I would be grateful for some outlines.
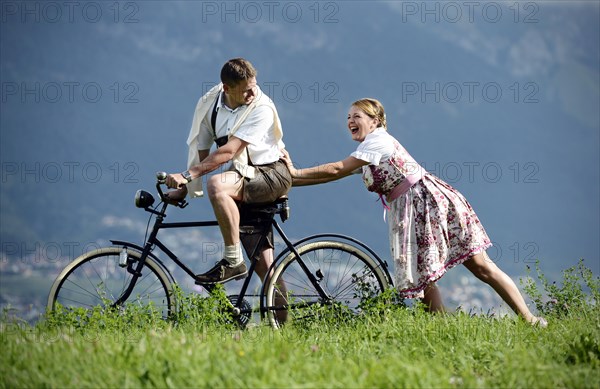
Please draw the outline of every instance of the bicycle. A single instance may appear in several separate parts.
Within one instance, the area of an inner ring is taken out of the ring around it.
[[[286,247],[274,260],[263,283],[258,296],[248,294],[248,286],[255,273],[256,261],[252,261],[239,294],[228,296],[230,312],[239,325],[245,326],[256,312],[276,329],[288,322],[312,319],[320,310],[334,308],[359,313],[363,298],[374,297],[393,284],[385,263],[369,247],[354,238],[338,234],[320,234],[309,236],[294,243],[290,241],[274,216],[279,214],[283,224],[289,216],[289,199],[284,197],[270,204],[260,205],[241,205],[241,233],[258,233],[259,238],[253,250],[245,247],[247,258],[254,258],[271,228],[276,231]],[[167,174],[159,171],[156,186],[161,202],[153,208],[155,199],[149,192],[138,190],[135,196],[135,206],[150,213],[155,220],[150,233],[142,246],[121,240],[110,240],[112,246],[98,249],[82,254],[63,269],[52,286],[48,298],[47,311],[55,310],[58,305],[68,308],[107,306],[123,308],[130,304],[154,306],[166,320],[177,311],[177,298],[174,292],[175,279],[153,250],[158,249],[191,277],[195,279],[195,273],[158,238],[159,231],[164,229],[218,226],[218,221],[164,222],[168,205],[184,208],[189,204],[184,200],[172,205],[168,200],[162,190]],[[259,307],[252,307],[245,298],[250,296],[259,297]],[[210,292],[214,286],[202,285]]]

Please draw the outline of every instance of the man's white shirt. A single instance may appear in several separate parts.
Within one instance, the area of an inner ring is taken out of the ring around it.
[[[252,111],[240,126],[233,136],[249,143],[248,150],[250,161],[255,165],[261,165],[276,162],[281,156],[280,148],[284,147],[283,142],[278,142],[275,136],[273,111],[268,105],[259,105]],[[217,100],[215,130],[217,138],[229,135],[230,131],[240,117],[249,106],[243,105],[234,109],[229,108],[223,101],[223,93],[220,94]],[[214,141],[211,123],[212,106],[208,113],[201,122],[200,132],[198,138],[198,150],[206,150],[210,149]],[[258,88],[257,99],[262,91]],[[263,98],[269,98],[266,96],[259,96]]]

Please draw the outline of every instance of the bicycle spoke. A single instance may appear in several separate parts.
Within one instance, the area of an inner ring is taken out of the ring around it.
[[[141,295],[145,295],[147,290],[156,284],[156,283],[160,281],[157,279],[153,281],[139,294]],[[149,273],[144,276],[137,282],[139,282],[143,283],[146,280]],[[157,289],[158,291],[161,286],[158,288],[154,290],[156,291]]]
[[[340,295],[344,292],[351,289],[351,288],[355,287],[356,280],[358,280],[362,281],[367,277],[371,275],[372,274],[364,274],[362,277],[358,278],[352,277],[348,277],[344,283],[343,284],[342,283],[340,288],[337,288],[341,291],[339,293]],[[366,269],[366,266],[365,268],[362,269]]]
[[[80,289],[86,293],[83,293],[77,292],[71,289],[65,288],[66,289],[80,295],[87,295],[93,299],[94,300],[98,300],[102,304],[103,300],[99,291],[95,286],[89,277],[86,275],[85,279],[91,286],[93,290],[93,292],[89,290],[82,285],[76,283],[69,279],[65,280],[67,281]]]
[[[266,292],[268,314],[272,325],[277,327],[288,322],[300,322],[314,320],[324,314],[342,314],[357,313],[365,291],[376,293],[381,293],[387,286],[387,277],[379,264],[368,255],[356,247],[346,243],[323,241],[317,241],[296,248],[300,258],[290,253],[275,269],[273,278],[269,280]],[[314,276],[326,295],[322,296],[305,271],[298,262],[303,261],[309,271]],[[286,286],[280,288],[279,284]]]
[[[166,318],[172,309],[170,291],[166,286],[171,284],[164,274],[152,259],[148,258],[142,270],[143,275],[136,279],[136,283],[132,285],[133,277],[129,272],[127,268],[118,266],[118,258],[122,248],[112,247],[89,252],[89,256],[84,255],[71,265],[69,271],[55,282],[49,300],[49,309],[53,309],[56,301],[67,307],[79,307],[92,308],[96,306],[115,306],[117,301],[121,302],[124,308],[131,304],[138,306],[154,306]],[[122,301],[125,293],[131,286],[131,294],[126,301]],[[139,255],[130,253],[128,254],[135,262],[139,261]]]
[[[83,304],[79,301],[74,300],[66,298],[63,297],[62,300],[70,301],[77,304],[77,306],[85,305],[87,307],[92,308],[95,306],[93,305],[87,304]]]
[[[102,300],[98,297],[100,296],[95,295],[80,285],[76,283],[69,279],[67,279],[67,281],[80,289],[86,293],[84,294],[86,294],[95,299]],[[79,294],[83,294],[85,293],[77,292],[71,289],[67,289],[68,290]]]

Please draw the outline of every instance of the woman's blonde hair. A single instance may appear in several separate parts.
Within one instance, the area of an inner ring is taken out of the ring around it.
[[[373,118],[378,119],[380,128],[381,127],[387,128],[386,117],[385,113],[384,108],[380,101],[370,98],[363,98],[352,103],[352,106],[355,106],[365,112],[369,117]]]

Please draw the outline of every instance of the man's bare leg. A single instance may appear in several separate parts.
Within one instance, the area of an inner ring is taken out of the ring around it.
[[[241,200],[243,182],[241,176],[236,172],[228,171],[223,173],[211,176],[208,182],[208,194],[223,237],[225,245],[223,259],[214,267],[205,273],[196,275],[196,284],[211,284],[225,282],[234,279],[240,279],[245,277],[247,273],[247,268],[244,261],[241,248],[239,233],[239,224],[240,216],[238,207],[236,201]]]
[[[208,186],[207,191],[224,240],[225,245],[232,245],[240,242],[239,235],[239,224],[240,216],[238,207],[236,201],[242,201],[242,190],[243,178],[236,172],[232,171],[228,171],[220,174],[211,176],[208,182]]]

